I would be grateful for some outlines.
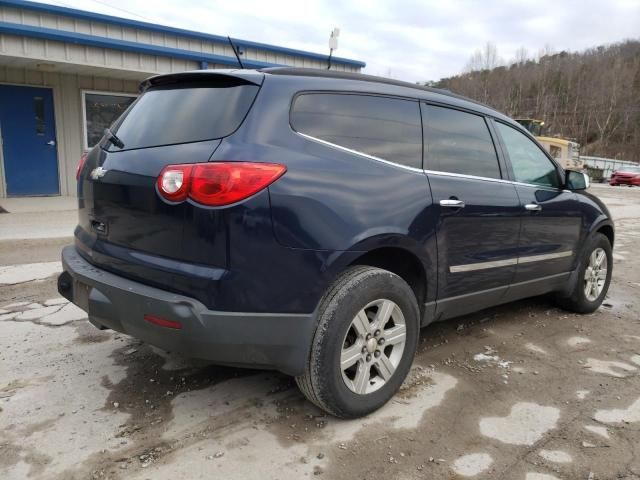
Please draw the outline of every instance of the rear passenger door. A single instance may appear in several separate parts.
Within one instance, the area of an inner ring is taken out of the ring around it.
[[[489,125],[482,115],[437,105],[422,104],[425,151],[425,168],[431,189],[434,207],[438,210],[437,240],[438,258],[437,318],[443,319],[473,311],[498,303],[506,291],[515,274],[517,261],[518,238],[520,227],[520,203],[513,183],[505,180],[505,166],[499,159]]]
[[[582,220],[582,211],[576,194],[563,188],[561,175],[558,168],[535,142],[512,126],[496,121],[495,126],[502,143],[521,204],[522,224],[520,238],[518,266],[514,283],[519,283],[566,274],[572,270],[580,236]],[[550,284],[546,279],[538,290],[533,291],[533,285],[524,286],[531,295],[544,292]]]

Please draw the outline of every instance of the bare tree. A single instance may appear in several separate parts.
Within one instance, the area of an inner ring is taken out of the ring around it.
[[[461,75],[440,80],[436,85],[489,104],[514,117],[542,118],[548,127],[548,133],[575,139],[582,145],[582,151],[586,153],[640,161],[640,40],[630,40],[618,44],[595,47],[579,53],[557,52],[547,44],[533,59],[523,47],[516,51],[514,60],[505,67],[494,44],[488,43],[473,54]]]

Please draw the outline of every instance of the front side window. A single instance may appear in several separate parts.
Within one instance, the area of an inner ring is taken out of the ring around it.
[[[427,169],[431,170],[492,178],[501,178],[501,174],[494,144],[484,118],[481,116],[443,107],[428,105],[425,109],[425,144],[427,148]]]
[[[497,128],[501,136],[512,166],[516,181],[538,185],[556,187],[560,187],[560,181],[556,167],[547,157],[539,147],[530,139],[522,133],[511,127],[496,121]]]
[[[85,147],[89,149],[96,145],[102,137],[104,130],[112,125],[137,97],[133,95],[117,95],[105,93],[100,93],[84,92],[85,133]]]
[[[327,142],[409,167],[421,168],[422,146],[422,137],[419,104],[415,101],[368,95],[329,93],[310,93],[298,95],[294,103],[291,113],[291,125],[296,131]]]

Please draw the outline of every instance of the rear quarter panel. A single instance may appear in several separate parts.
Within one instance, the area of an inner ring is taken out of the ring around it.
[[[291,100],[298,91],[326,89],[327,83],[314,84],[314,80],[302,82],[282,77],[275,79],[267,77],[251,112],[240,130],[223,142],[213,155],[213,160],[237,160],[281,163],[287,166],[287,173],[268,188],[274,240],[284,250],[268,249],[262,253],[263,264],[253,268],[261,279],[282,273],[303,283],[295,285],[288,278],[274,283],[291,286],[295,292],[310,291],[321,294],[343,269],[365,252],[383,247],[398,247],[409,251],[420,259],[428,277],[435,278],[435,227],[437,223],[426,176],[421,170],[405,168],[338,149],[306,138],[295,132],[288,123]],[[232,271],[243,261],[239,246],[234,256],[235,241],[243,242],[230,227]],[[279,258],[266,258],[275,252]],[[305,271],[304,275],[298,275],[297,270]]]

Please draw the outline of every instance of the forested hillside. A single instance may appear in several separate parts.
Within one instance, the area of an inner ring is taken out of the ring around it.
[[[549,133],[575,139],[582,145],[581,154],[593,155],[640,161],[640,41],[626,41],[612,46],[599,47],[576,53],[563,52],[552,54],[541,54],[535,59],[528,59],[525,51],[519,51],[517,59],[507,66],[501,66],[495,47],[489,44],[471,58],[464,74],[440,80],[432,85],[467,96],[489,105],[514,117],[538,118],[544,120]]]

